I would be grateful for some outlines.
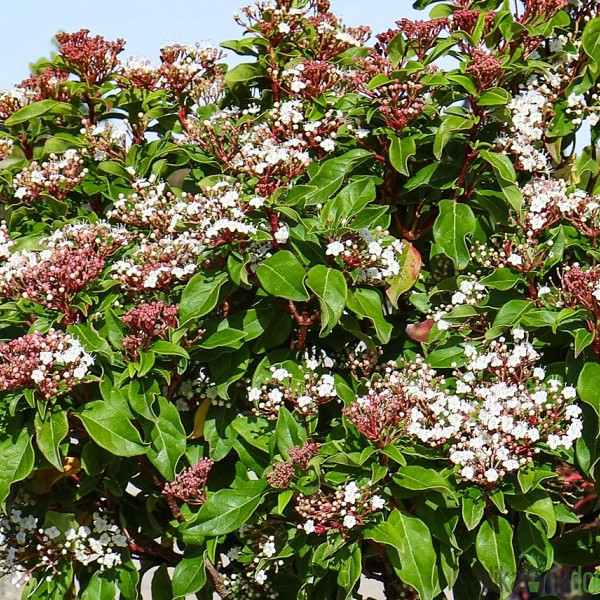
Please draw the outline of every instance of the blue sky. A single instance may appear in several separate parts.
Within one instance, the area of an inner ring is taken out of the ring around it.
[[[5,89],[27,77],[29,63],[49,54],[52,48],[50,41],[59,30],[71,32],[83,28],[87,28],[110,39],[123,38],[128,42],[122,57],[137,56],[154,61],[158,60],[158,49],[164,45],[176,42],[182,43],[203,42],[216,44],[224,40],[238,38],[242,32],[230,16],[242,6],[254,2],[250,0],[102,0],[98,2],[91,0],[19,0],[3,3],[2,14],[4,26],[0,38],[0,89]],[[399,18],[417,15],[409,0],[332,0],[332,9],[349,25],[367,24],[376,32],[387,30]]]

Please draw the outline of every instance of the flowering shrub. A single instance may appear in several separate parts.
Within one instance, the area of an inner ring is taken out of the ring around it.
[[[30,78],[0,95],[0,329],[0,572],[11,576],[28,599],[137,600],[143,575],[151,570],[153,598],[250,598],[357,599],[362,577],[382,581],[386,599],[507,598],[521,569],[549,570],[554,561],[591,567],[599,561],[595,482],[598,473],[600,394],[600,164],[600,17],[594,0],[416,0],[417,8],[431,7],[429,20],[402,20],[373,39],[367,27],[349,27],[331,12],[329,0],[258,1],[235,16],[245,35],[218,48],[174,45],[161,49],[159,64],[123,58],[124,40],[108,41],[85,30],[58,35],[56,58],[36,64]],[[244,61],[228,69],[224,52],[238,54]],[[590,589],[600,592],[600,575]]]

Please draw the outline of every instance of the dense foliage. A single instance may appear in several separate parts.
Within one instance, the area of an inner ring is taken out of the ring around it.
[[[0,95],[0,195],[4,220],[0,233],[0,434],[1,570],[24,586],[24,599],[138,599],[141,575],[154,566],[153,599],[196,597],[356,599],[362,575],[383,581],[387,600],[402,598],[507,598],[521,569],[547,571],[555,561],[585,567],[600,562],[595,488],[600,408],[600,187],[598,176],[600,21],[594,0],[417,0],[421,9],[431,5],[430,21],[401,20],[369,43],[369,28],[345,26],[330,10],[328,0],[279,0],[251,6],[236,16],[245,37],[221,44],[244,61],[228,69],[221,49],[174,45],[161,49],[159,66],[119,57],[125,45],[81,32],[57,35],[58,54],[35,65],[30,78]]]

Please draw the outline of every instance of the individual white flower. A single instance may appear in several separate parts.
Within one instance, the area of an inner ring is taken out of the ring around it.
[[[314,532],[315,530],[315,524],[313,519],[310,519],[306,521],[302,527],[304,530],[306,534],[310,534]]]
[[[338,241],[333,241],[328,244],[326,251],[326,255],[337,256],[343,252],[345,248],[342,242]]]
[[[487,470],[486,470],[484,474],[486,479],[489,483],[493,483],[497,481],[499,477],[499,472],[495,469],[491,468]]]
[[[259,570],[255,575],[254,577],[256,582],[260,585],[264,585],[268,578],[267,574],[266,574],[265,570]]]
[[[383,509],[385,505],[385,501],[382,497],[378,495],[374,495],[371,499],[371,505],[374,510],[378,510]]]
[[[45,374],[42,370],[38,369],[36,369],[31,372],[31,378],[35,383],[39,383],[44,380],[45,376]]]
[[[523,264],[523,260],[521,256],[515,253],[513,253],[507,258],[507,262],[513,265],[514,266],[519,266]]]
[[[344,517],[343,522],[343,526],[348,529],[352,528],[356,525],[357,521],[356,517],[353,515],[349,514]]]
[[[267,541],[262,548],[262,553],[268,558],[270,558],[275,555],[276,551],[275,543],[271,541]]]
[[[274,240],[279,244],[284,244],[288,242],[289,236],[289,230],[286,225],[282,225],[274,234]]]
[[[358,487],[355,482],[351,482],[346,485],[344,493],[344,503],[349,504],[355,505],[356,501],[360,496],[360,491]]]
[[[272,373],[273,378],[280,382],[289,377],[290,377],[290,373],[284,368],[277,368],[279,369],[275,369]]]
[[[328,138],[324,140],[319,144],[321,148],[327,152],[332,152],[334,151],[336,147],[336,143],[333,139],[329,138]]]
[[[576,388],[573,386],[565,386],[561,392],[562,396],[566,399],[572,399],[576,397],[577,395]]]

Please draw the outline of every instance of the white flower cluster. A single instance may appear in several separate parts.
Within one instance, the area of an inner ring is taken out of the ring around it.
[[[64,248],[73,248],[85,246],[91,246],[100,255],[109,253],[118,247],[125,245],[131,240],[132,235],[125,227],[112,225],[103,219],[95,223],[83,222],[70,223],[56,230],[46,237],[40,240],[40,245],[47,249]]]
[[[332,528],[348,530],[362,524],[365,517],[374,512],[381,510],[385,507],[385,501],[380,495],[373,495],[369,488],[359,487],[354,481],[350,481],[345,486],[338,488],[331,498],[326,497],[322,492],[309,498],[300,493],[297,500],[296,511],[306,520],[297,526],[307,534],[316,533],[320,535]]]
[[[75,149],[66,150],[60,157],[53,153],[41,165],[34,160],[20,172],[15,175],[12,183],[15,198],[30,203],[43,194],[48,194],[58,200],[62,200],[72,188],[78,185],[89,171],[82,167],[83,162],[81,157]]]
[[[564,179],[535,178],[522,189],[526,222],[534,234],[554,224],[563,218],[569,221],[583,234],[596,236],[600,231],[600,197],[588,195],[584,190],[575,189],[572,193],[567,193],[568,184]]]
[[[88,353],[84,349],[80,341],[69,335],[65,335],[63,339],[64,343],[53,352],[49,351],[41,352],[40,355],[41,364],[31,372],[31,379],[38,384],[51,375],[50,371],[53,366],[60,365],[64,367],[63,377],[67,378],[67,373],[72,372],[72,375],[75,380],[81,380],[85,378],[89,371],[89,367],[94,364],[94,358]]]
[[[314,146],[328,153],[334,151],[337,146],[337,131],[342,123],[342,115],[338,112],[328,111],[321,120],[311,121],[306,117],[301,101],[292,100],[276,104],[267,114],[267,121],[258,123],[242,134],[240,140],[242,144],[240,150],[232,159],[231,166],[240,172],[261,178],[266,175],[290,177],[305,171],[312,160],[307,150]]]
[[[331,374],[321,374],[311,367],[319,364],[315,361],[310,361],[304,368],[299,367],[303,373],[299,378],[295,378],[286,368],[271,366],[271,378],[260,387],[248,387],[248,400],[254,404],[253,412],[257,415],[263,415],[270,419],[276,419],[280,408],[287,402],[291,403],[297,411],[303,415],[311,415],[317,412],[319,405],[329,402],[336,398],[335,381]]]
[[[449,318],[455,308],[463,306],[477,306],[487,295],[487,291],[485,286],[478,282],[475,276],[462,279],[459,284],[458,289],[451,297],[450,303],[440,305],[432,315],[433,321],[437,324],[438,330],[443,331],[447,330],[452,326]]]
[[[464,350],[469,361],[464,369],[455,372],[456,382],[450,385],[421,360],[412,382],[405,391],[413,407],[407,432],[428,445],[445,448],[463,478],[483,485],[494,484],[502,477],[527,466],[544,445],[552,450],[571,448],[582,432],[581,409],[571,402],[576,398],[576,389],[555,378],[545,380],[545,369],[536,365],[539,355],[528,341],[524,330],[514,329],[513,333],[514,343],[509,345],[504,338],[492,342],[483,350],[467,345]]]
[[[202,366],[199,371],[198,376],[194,379],[187,379],[183,380],[174,398],[176,406],[179,411],[186,412],[207,399],[213,404],[217,406],[231,406],[231,402],[221,399],[218,395],[217,386]]]
[[[256,552],[248,566],[248,570],[244,573],[223,574],[224,581],[229,593],[228,596],[237,600],[256,599],[274,599],[278,597],[277,593],[273,591],[271,584],[268,580],[273,573],[278,573],[280,568],[284,565],[284,561],[280,559],[272,560],[277,552],[275,536],[271,535],[258,542],[258,548]],[[234,547],[228,551],[227,558],[232,566],[242,555],[239,547]]]
[[[197,264],[199,256],[205,248],[203,244],[186,232],[176,237],[162,237],[157,241],[153,241],[143,238],[138,249],[134,251],[132,255],[115,262],[112,266],[113,279],[121,281],[126,288],[133,291],[160,289],[167,287],[174,280],[186,280],[197,271]]]
[[[38,578],[45,577],[49,581],[73,560],[85,566],[93,565],[103,571],[122,564],[124,551],[128,544],[126,537],[117,525],[109,521],[99,513],[93,514],[91,527],[77,524],[73,515],[60,515],[72,521],[72,526],[63,531],[56,525],[45,527],[39,527],[37,516],[23,514],[23,510],[13,507],[7,515],[0,520],[0,575],[10,575],[12,585],[24,585],[32,575]]]
[[[147,180],[139,179],[133,183],[135,192],[126,196],[122,193],[107,216],[137,227],[152,230],[155,236],[175,234],[183,230],[208,245],[217,245],[256,233],[257,229],[246,217],[246,213],[262,205],[262,199],[254,197],[245,202],[238,186],[226,181],[222,181],[204,189],[204,194],[190,195],[184,192],[179,197],[167,191],[165,182],[156,182],[155,176]]]
[[[530,85],[511,100],[508,106],[512,113],[513,124],[510,131],[510,135],[498,137],[496,144],[505,150],[517,155],[521,168],[526,171],[538,173],[548,173],[550,169],[549,159],[545,152],[535,147],[544,137],[546,116],[552,106],[547,96],[540,89]]]
[[[339,258],[350,267],[357,268],[358,279],[359,283],[367,283],[375,285],[382,284],[386,279],[399,274],[401,270],[400,260],[406,246],[400,239],[386,239],[390,233],[379,228],[375,233],[365,229],[345,235],[340,239],[329,242],[326,249],[326,255]]]
[[[0,223],[0,259],[4,260],[10,257],[11,253],[11,249],[16,243],[11,239],[5,220]]]
[[[18,86],[13,86],[11,89],[0,91],[0,119],[5,119],[18,110],[36,101],[36,92],[33,90]]]

